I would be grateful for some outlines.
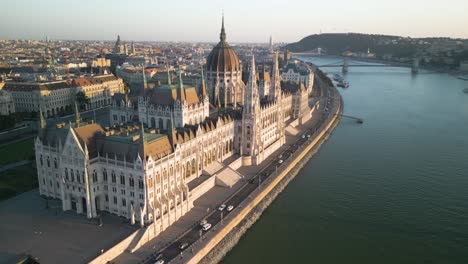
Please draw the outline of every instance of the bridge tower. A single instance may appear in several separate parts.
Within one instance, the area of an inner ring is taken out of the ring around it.
[[[349,64],[348,58],[345,57],[343,60],[342,71],[342,73],[346,73],[348,72]]]
[[[419,66],[420,62],[419,58],[415,57],[414,59],[413,57],[412,73],[415,74],[419,72]]]

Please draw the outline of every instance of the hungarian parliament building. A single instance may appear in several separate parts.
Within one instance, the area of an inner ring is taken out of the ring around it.
[[[48,126],[42,112],[39,133],[35,143],[36,159],[40,194],[47,197],[61,199],[63,210],[73,210],[90,218],[96,218],[101,210],[129,219],[132,224],[147,225],[154,222],[157,232],[161,232],[193,208],[194,201],[216,186],[230,188],[244,177],[237,172],[238,167],[258,165],[286,142],[286,128],[292,124],[301,124],[309,120],[316,106],[309,103],[312,85],[302,83],[282,82],[278,62],[278,54],[274,55],[269,82],[260,84],[254,55],[247,62],[248,81],[242,81],[243,65],[227,41],[223,20],[219,42],[210,53],[201,75],[200,87],[184,85],[181,75],[173,84],[170,80],[146,92],[135,101],[130,101],[126,95],[114,96],[109,115],[111,127],[104,127],[94,122],[82,122],[77,110],[74,122],[64,123]],[[260,94],[259,85],[264,86]]]

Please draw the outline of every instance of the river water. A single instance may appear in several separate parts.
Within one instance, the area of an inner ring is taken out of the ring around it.
[[[361,126],[354,121],[344,118],[331,137],[314,157],[263,214],[259,220],[244,236],[239,243],[221,263],[443,263],[468,263],[468,95],[462,92],[468,83],[448,75],[423,71],[413,76],[408,68],[353,68],[343,77],[351,83],[348,89],[339,88],[344,100],[344,113],[365,119]],[[337,59],[309,59],[318,65],[324,65]],[[323,68],[328,72],[340,72],[340,68]]]

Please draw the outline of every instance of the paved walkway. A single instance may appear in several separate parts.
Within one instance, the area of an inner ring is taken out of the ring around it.
[[[85,215],[80,215],[72,211],[62,212],[61,202],[57,200],[49,200],[50,209],[45,209],[45,199],[40,197],[38,191],[34,190],[14,197],[10,199],[0,202],[0,263],[16,263],[17,258],[23,254],[29,254],[38,258],[40,263],[85,263],[99,254],[101,249],[107,249],[131,234],[135,229],[125,220],[113,215],[103,214],[103,226],[99,227],[96,221],[88,220]]]

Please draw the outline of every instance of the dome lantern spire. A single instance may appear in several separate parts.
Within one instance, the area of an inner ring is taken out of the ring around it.
[[[222,24],[220,36],[220,41],[224,42],[225,40],[226,42],[226,35],[224,25],[224,12],[223,10],[222,19]]]

